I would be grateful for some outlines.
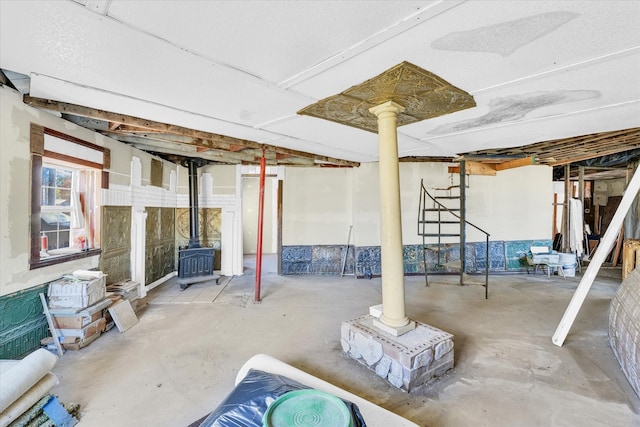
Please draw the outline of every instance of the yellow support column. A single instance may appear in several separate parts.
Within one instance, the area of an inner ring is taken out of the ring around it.
[[[397,114],[405,110],[401,105],[389,101],[369,109],[370,112],[376,115],[378,120],[379,148],[380,209],[381,214],[381,258],[382,280],[382,313],[379,320],[374,320],[374,325],[388,333],[397,336],[401,335],[415,328],[415,324],[405,315],[404,272],[402,234],[400,192],[398,151],[397,142]]]

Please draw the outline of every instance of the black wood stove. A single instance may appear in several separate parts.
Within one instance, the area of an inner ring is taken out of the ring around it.
[[[201,246],[199,236],[198,197],[197,168],[202,166],[206,163],[200,159],[185,159],[181,164],[189,169],[189,199],[190,238],[187,247],[179,247],[178,272],[178,282],[181,289],[185,289],[188,285],[193,283],[211,280],[219,281],[219,276],[214,274],[214,260],[215,252],[213,248]]]

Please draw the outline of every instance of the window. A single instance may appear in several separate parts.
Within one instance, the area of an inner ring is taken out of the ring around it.
[[[32,269],[93,255],[99,253],[100,242],[99,235],[99,197],[101,184],[109,178],[103,170],[109,163],[109,150],[64,134],[32,124],[31,134],[32,168],[31,227],[31,251],[30,264]]]
[[[55,165],[45,164],[42,168],[42,190],[40,224],[41,226],[41,257],[48,256],[49,251],[53,252],[58,249],[69,248],[69,241],[71,222],[71,183],[73,174],[73,170],[69,169],[64,169]]]

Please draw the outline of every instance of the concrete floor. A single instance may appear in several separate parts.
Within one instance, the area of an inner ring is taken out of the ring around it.
[[[268,268],[262,279],[262,303],[253,303],[255,272],[249,267],[244,276],[222,279],[219,286],[208,282],[179,291],[173,279],[152,291],[138,312],[139,323],[123,334],[114,328],[83,350],[66,352],[53,370],[61,382],[53,391],[64,402],[81,404],[81,426],[186,426],[210,412],[232,389],[237,370],[252,355],[264,352],[346,389],[423,426],[640,426],[640,401],[630,387],[610,349],[607,336],[609,302],[620,280],[598,277],[563,347],[552,345],[551,338],[580,278],[547,278],[546,274],[490,276],[490,299],[485,300],[482,286],[457,286],[457,276],[434,276],[428,289],[422,277],[405,277],[407,313],[411,318],[455,334],[455,367],[449,374],[430,385],[405,394],[355,362],[343,356],[340,341],[340,322],[367,313],[369,306],[381,303],[381,281],[375,278],[371,280],[331,276],[279,277]]]

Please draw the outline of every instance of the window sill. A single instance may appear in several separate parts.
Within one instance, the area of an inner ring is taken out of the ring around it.
[[[91,249],[86,251],[76,252],[68,254],[43,258],[42,258],[37,261],[30,264],[30,268],[31,270],[76,260],[99,255],[101,254],[101,249]]]

